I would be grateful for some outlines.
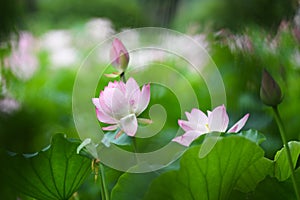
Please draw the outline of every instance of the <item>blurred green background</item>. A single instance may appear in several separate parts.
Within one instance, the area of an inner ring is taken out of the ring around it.
[[[69,137],[78,138],[72,116],[72,90],[77,70],[82,60],[97,43],[122,30],[139,27],[154,26],[170,28],[187,34],[206,48],[218,67],[225,85],[227,97],[227,108],[232,124],[246,113],[252,115],[244,128],[254,128],[265,134],[268,140],[262,144],[267,157],[273,157],[275,152],[282,146],[278,130],[270,109],[261,103],[259,93],[262,69],[266,68],[279,83],[285,97],[279,108],[290,140],[300,140],[300,104],[300,8],[296,0],[128,0],[92,0],[88,1],[76,0],[26,0],[3,0],[0,7],[0,135],[1,149],[22,153],[29,153],[37,151],[48,145],[52,135],[61,131]],[[163,134],[177,129],[176,119],[180,118],[180,112],[174,108],[178,103],[171,92],[155,85],[151,90],[151,103],[159,103],[165,106],[168,113],[168,122],[159,136],[152,138],[150,147],[158,148],[171,139],[169,134]],[[205,84],[197,74],[185,71],[183,66],[164,60],[160,62],[173,67],[180,72],[189,80],[197,95],[200,107],[204,111],[211,108],[209,95]],[[13,200],[17,194],[13,190],[3,186],[0,192],[10,194]],[[109,79],[103,78],[98,88],[102,89]],[[106,63],[99,56],[99,64]],[[99,192],[96,187],[90,194]],[[82,192],[83,196],[89,194]]]

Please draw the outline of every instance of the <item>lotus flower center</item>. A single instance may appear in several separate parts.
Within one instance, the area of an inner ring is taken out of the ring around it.
[[[205,126],[207,130],[207,132],[210,132],[210,129],[208,124],[206,122]]]

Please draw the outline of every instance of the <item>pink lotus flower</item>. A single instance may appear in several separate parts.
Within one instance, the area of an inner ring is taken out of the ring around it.
[[[137,117],[145,110],[149,103],[150,99],[150,84],[144,85],[141,91],[137,83],[133,78],[129,78],[129,80],[125,83],[121,81],[110,82],[106,88],[102,92],[101,90],[99,98],[92,98],[93,103],[96,107],[96,111],[97,117],[99,121],[104,123],[111,124],[111,126],[101,128],[104,130],[112,131],[119,128],[129,136],[134,136],[137,130],[138,125],[137,121]]]
[[[110,52],[110,56],[112,63],[113,66],[120,72],[124,72],[126,69],[128,65],[129,59],[129,55],[127,50],[123,44],[119,39],[115,38],[112,43],[112,47]]]
[[[179,120],[178,121],[179,126],[186,132],[181,136],[177,137],[172,140],[176,142],[185,146],[189,146],[193,141],[201,135],[206,133],[213,132],[225,132],[228,126],[229,120],[228,115],[226,109],[224,105],[215,108],[212,112],[208,111],[207,117],[203,112],[198,109],[192,109],[191,113],[186,112],[186,115],[189,121]],[[228,133],[233,132],[238,132],[245,124],[250,114],[247,114],[235,124],[227,131]]]

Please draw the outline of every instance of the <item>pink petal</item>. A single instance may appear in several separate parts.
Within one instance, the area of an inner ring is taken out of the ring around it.
[[[204,121],[207,120],[207,116],[200,110],[196,108],[193,108],[191,112],[192,119],[197,119],[198,122],[198,118],[199,119]]]
[[[113,45],[116,46],[116,47],[118,51],[118,52],[123,51],[125,53],[127,53],[127,50],[122,42],[117,38],[115,38],[113,42]]]
[[[196,139],[201,135],[204,134],[198,131],[187,131],[186,133],[181,136],[174,138],[172,141],[176,142],[187,147]]]
[[[114,89],[114,90],[111,97],[111,112],[112,110],[111,116],[116,119],[119,119],[123,117],[128,115],[129,113],[129,106],[125,97],[123,93],[118,89]]]
[[[111,115],[111,96],[113,89],[109,88],[105,88],[105,90],[100,92],[99,100],[100,104],[100,106],[104,112],[108,115]]]
[[[112,43],[112,47],[110,51],[110,58],[113,65],[119,69],[119,68],[121,64],[120,57],[122,53],[125,57],[125,59],[129,60],[129,57],[128,52],[123,44],[119,39],[115,38]]]
[[[191,114],[192,113],[186,112],[185,111],[186,118],[187,116],[188,121],[191,121],[193,118]]]
[[[92,101],[94,105],[98,108],[101,107],[100,104],[99,98],[92,98]]]
[[[219,132],[225,132],[228,126],[229,120],[228,116],[226,112],[226,109],[224,105],[216,107],[209,115],[208,118],[208,124],[210,132],[216,131]]]
[[[140,91],[139,85],[137,83],[133,78],[129,78],[126,83],[126,93],[127,97],[131,97],[130,96],[138,91]]]
[[[212,112],[211,111],[207,111],[208,115],[207,113],[208,118]]]
[[[117,88],[118,84],[118,82],[116,81],[112,82],[109,82],[107,86],[106,86],[104,90],[108,88]]]
[[[192,110],[190,116],[190,121],[195,124],[195,129],[199,130],[197,129],[200,129],[198,128],[203,129],[203,127],[205,127],[208,122],[208,117],[200,110],[195,108],[193,109]]]
[[[113,42],[113,46],[114,46],[116,51],[118,54],[119,55],[121,54],[119,53],[123,53],[125,54],[127,58],[129,58],[127,49],[125,47],[123,43],[117,38],[115,38]]]
[[[237,132],[241,130],[244,126],[247,120],[248,120],[249,114],[249,113],[247,114],[236,123],[226,132],[230,133],[233,132]]]
[[[137,83],[133,78],[129,78],[129,79],[126,83],[126,97],[128,101],[131,111],[135,113],[138,106],[140,95],[140,89]]]
[[[120,81],[120,82],[115,81],[113,82],[109,82],[107,87],[105,87],[105,89],[108,88],[116,88],[122,91],[124,94],[125,96],[126,91],[126,87],[124,83],[125,82]],[[120,73],[116,73],[114,74],[118,74],[119,77]]]
[[[112,63],[112,65],[117,66],[119,62],[119,57],[118,57],[116,48],[113,44],[110,50],[110,59]]]
[[[96,108],[96,114],[99,121],[105,123],[109,124],[113,124],[117,122],[117,121],[110,116],[104,113],[101,109],[102,108],[98,109],[100,108]]]
[[[136,133],[138,125],[137,122],[136,116],[133,114],[131,114],[127,116],[122,118],[120,121],[120,125],[122,130],[129,136],[134,136]]]
[[[185,131],[195,130],[193,127],[193,126],[189,121],[179,120],[178,121],[178,125]]]
[[[121,91],[122,91],[123,94],[126,95],[126,86],[124,82],[120,81],[121,82],[118,82],[117,88]]]
[[[99,98],[100,102],[100,105],[103,111],[108,115],[116,119],[119,119],[129,114],[129,107],[126,99],[123,93],[117,88],[106,88],[105,90],[101,92],[101,94]]]
[[[96,113],[98,120],[104,123],[112,124],[117,122],[116,121],[115,119],[114,119],[110,116],[104,112],[100,104],[99,98],[92,98],[92,101],[93,103],[96,107]]]
[[[138,102],[138,106],[136,110],[136,112],[137,116],[143,112],[147,107],[150,101],[150,84],[146,84],[148,85],[144,85],[140,94],[139,100]]]
[[[102,130],[109,131],[113,131],[117,129],[118,127],[118,125],[110,125],[112,126],[102,127]]]
[[[199,109],[193,108],[195,109],[192,109],[191,113],[185,112],[186,115],[188,119],[188,121],[180,120],[178,120],[178,124],[180,125],[183,130],[188,131],[193,130],[203,132],[207,132],[207,130],[206,125],[208,121],[208,117],[201,111]]]

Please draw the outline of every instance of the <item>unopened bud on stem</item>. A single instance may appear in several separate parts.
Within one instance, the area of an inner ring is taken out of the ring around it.
[[[112,47],[110,52],[110,56],[112,63],[113,66],[120,72],[124,72],[126,69],[128,65],[129,61],[129,55],[127,50],[123,44],[119,39],[115,38],[112,43]]]
[[[282,93],[280,88],[276,81],[273,78],[269,73],[266,69],[263,70],[262,79],[260,91],[260,97],[262,101],[265,105],[272,106],[276,106],[282,102]]]

